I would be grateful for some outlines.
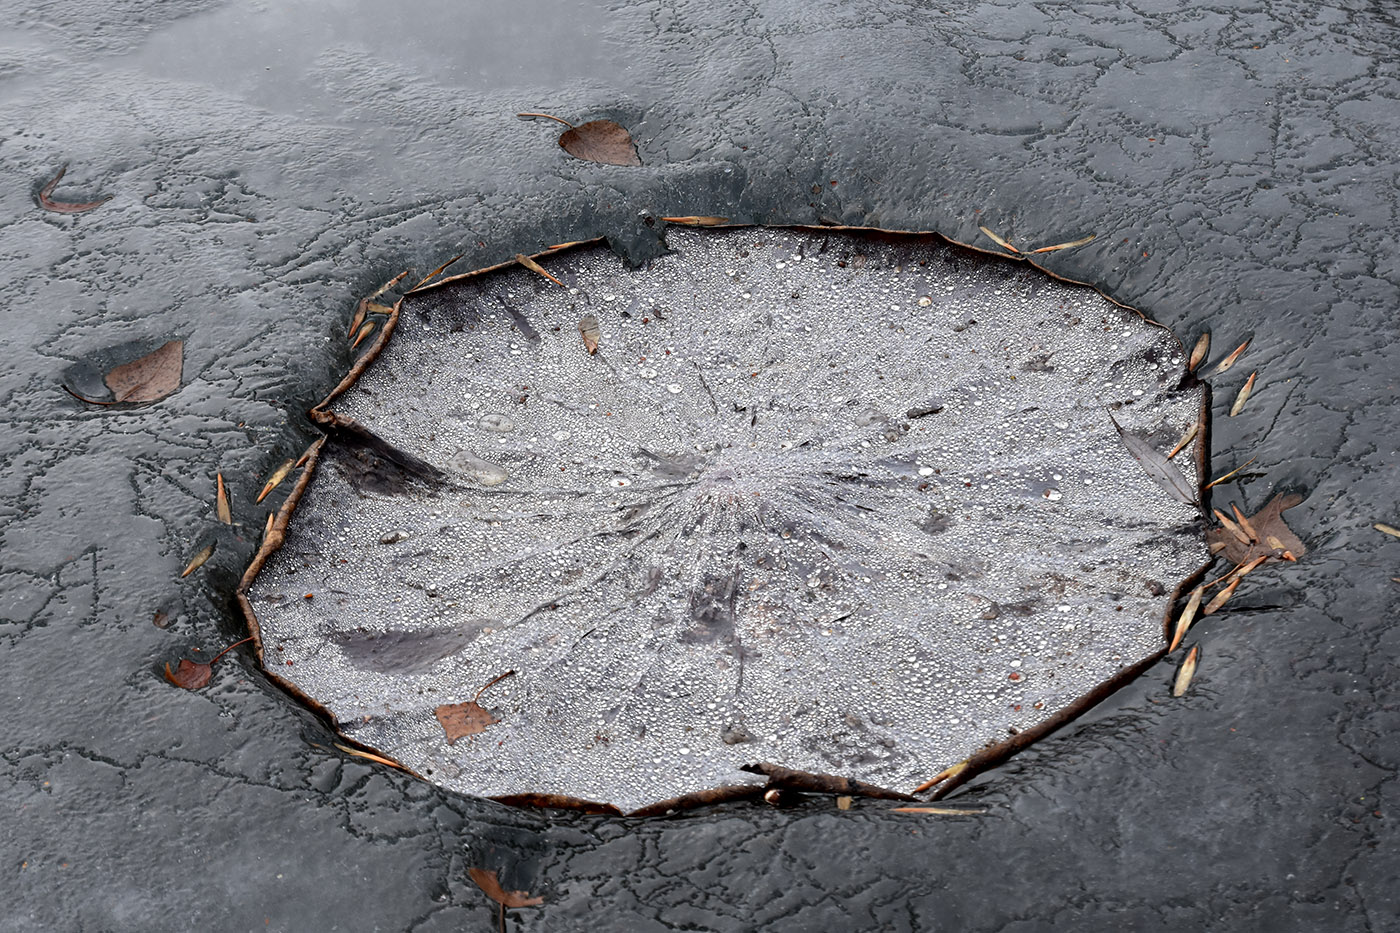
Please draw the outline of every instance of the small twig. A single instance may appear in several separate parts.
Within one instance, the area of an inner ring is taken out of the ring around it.
[[[573,124],[563,119],[549,114],[538,112],[522,112],[517,114],[518,118],[532,118],[536,117],[543,118],[555,121],[571,128],[575,128]]]

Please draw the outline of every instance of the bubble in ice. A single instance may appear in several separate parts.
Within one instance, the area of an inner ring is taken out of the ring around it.
[[[1183,386],[1182,349],[1169,332],[1086,288],[928,237],[821,229],[670,230],[670,253],[634,270],[602,246],[580,246],[538,259],[567,289],[517,265],[470,276],[406,297],[385,350],[334,403],[330,430],[285,533],[246,591],[266,669],[329,712],[346,735],[451,789],[486,796],[544,793],[611,803],[625,810],[762,777],[740,769],[761,763],[906,791],[952,765],[1046,727],[1161,648],[1172,590],[1208,557],[1198,513],[1157,486],[1126,450],[1106,411],[1136,437],[1167,451],[1199,414],[1200,390]],[[577,325],[591,315],[606,336],[590,354]],[[1200,482],[1188,453],[1176,458],[1188,482]],[[449,737],[447,722],[469,723],[475,732]]]

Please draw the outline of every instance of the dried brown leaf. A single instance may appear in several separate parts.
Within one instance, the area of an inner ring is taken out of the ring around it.
[[[491,899],[504,907],[513,909],[540,905],[544,901],[543,897],[532,897],[527,891],[508,891],[501,886],[496,871],[469,867],[468,873],[472,881]]]
[[[1257,375],[1257,371],[1251,373],[1244,385],[1239,391],[1229,413],[1231,417],[1235,416],[1241,411],[1248,400],[1254,387]]]
[[[1252,543],[1252,539],[1237,524],[1218,509],[1212,509],[1213,513],[1221,523],[1222,527],[1239,542],[1247,546]]]
[[[854,799],[852,796],[837,796],[835,800],[838,810],[846,811],[851,809]]]
[[[171,683],[178,687],[189,690],[193,690],[201,688],[209,682],[212,676],[212,663],[194,662],[187,659],[181,659],[173,671],[167,661],[164,667],[164,676]]]
[[[273,472],[256,498],[256,503],[261,503],[286,477],[295,466],[295,460],[289,458]]]
[[[375,328],[375,321],[366,321],[360,328],[351,346],[352,350],[356,348],[360,343],[364,341]]]
[[[948,779],[955,777],[967,768],[969,764],[969,760],[964,760],[956,764],[947,768],[914,789],[913,793],[921,793],[930,789],[940,783]]]
[[[1188,368],[1193,373],[1209,353],[1210,341],[1210,332],[1205,332],[1198,339],[1191,352]]]
[[[502,680],[513,675],[515,671],[508,671],[490,681],[480,689],[472,700],[464,703],[444,704],[434,708],[435,715],[444,730],[449,745],[453,745],[457,739],[480,733],[501,720],[476,702],[483,693]]]
[[[601,332],[598,320],[594,315],[588,314],[581,318],[578,325],[586,350],[591,355],[595,354],[599,346],[601,338]]]
[[[1246,564],[1260,557],[1273,557],[1290,561],[1306,554],[1306,546],[1288,527],[1282,516],[1282,512],[1302,503],[1302,497],[1295,494],[1278,494],[1263,509],[1247,519],[1252,533],[1250,541],[1241,541],[1238,534],[1232,533],[1225,528],[1212,529],[1207,534],[1207,540],[1213,546],[1222,542],[1225,546],[1217,551],[1233,564]]]
[[[1231,597],[1241,582],[1240,578],[1236,577],[1225,587],[1218,593],[1212,599],[1202,610],[1202,615],[1209,615],[1213,614],[1221,608]]]
[[[216,474],[216,513],[219,520],[225,524],[232,524],[231,510],[226,488],[221,472]]]
[[[398,769],[404,770],[401,764],[391,759],[378,755],[351,747],[338,743],[333,743],[334,747],[350,755]]]
[[[196,554],[189,562],[180,575],[182,578],[187,576],[200,567],[212,556],[215,550],[215,544],[211,543]]]
[[[538,262],[522,253],[517,253],[515,257],[517,262],[527,269],[538,274],[562,287],[566,287],[564,283],[544,269]]]
[[[1236,521],[1242,531],[1246,533],[1250,543],[1261,541],[1259,534],[1249,520],[1240,510],[1237,505],[1232,504],[1231,508],[1235,516]]]
[[[1176,675],[1173,686],[1172,693],[1174,697],[1181,697],[1188,689],[1198,665],[1200,653],[1200,647],[1198,643],[1192,648],[1183,661]]]
[[[1170,652],[1174,652],[1188,630],[1200,606],[1205,587],[1199,586],[1193,589],[1186,605],[1178,619],[1168,650]]]
[[[183,341],[173,339],[156,350],[138,359],[114,368],[106,374],[105,381],[117,402],[146,403],[158,401],[172,394],[180,387],[183,361]]]
[[[105,196],[95,200],[86,202],[70,202],[53,200],[50,196],[66,173],[67,165],[64,165],[54,177],[41,188],[37,198],[39,205],[46,210],[53,212],[74,214],[89,211],[103,204],[112,199],[111,195]]]
[[[1020,250],[1015,247],[1007,241],[985,226],[978,226],[980,231],[998,245],[1013,253],[1020,254]]]
[[[1089,236],[1071,241],[1043,247],[1037,248],[1030,251],[1031,253],[1036,254],[1062,250],[1085,245],[1096,239],[1096,234],[1090,234]]]
[[[1229,370],[1234,364],[1252,341],[1247,339],[1218,364],[1211,375],[1219,375]]]
[[[632,138],[625,128],[611,120],[596,120],[572,127],[559,136],[559,145],[571,155],[577,158],[598,163],[622,166],[638,166],[642,165]]]

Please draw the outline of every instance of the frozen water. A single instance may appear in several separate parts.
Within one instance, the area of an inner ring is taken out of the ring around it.
[[[673,252],[635,271],[603,247],[585,247],[540,259],[567,289],[516,266],[408,297],[389,347],[334,407],[382,441],[336,432],[287,532],[250,591],[268,669],[332,711],[344,732],[443,785],[474,794],[554,793],[633,807],[754,777],[737,768],[759,760],[905,790],[973,753],[1040,722],[1162,647],[1162,620],[1176,584],[1207,559],[1197,513],[1156,486],[1125,449],[1106,412],[1165,451],[1198,417],[1200,390],[1182,390],[1183,352],[1172,334],[1090,290],[926,237],[750,228],[668,233]],[[513,669],[478,700],[500,721],[450,745],[433,709],[471,700],[482,686]],[[598,321],[598,352],[588,354],[578,324],[590,314]],[[1195,467],[1184,454],[1179,465],[1195,485]]]

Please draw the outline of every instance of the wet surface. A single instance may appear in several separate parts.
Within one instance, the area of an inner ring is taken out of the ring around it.
[[[1115,420],[1166,450],[1199,422],[1204,389],[1187,375],[1187,352],[1170,332],[1087,288],[932,237],[811,229],[668,230],[669,253],[634,269],[600,243],[544,255],[534,271],[514,263],[405,297],[390,337],[353,385],[328,403],[331,430],[276,550],[246,592],[268,672],[329,710],[342,732],[446,788],[493,797],[542,792],[612,805],[628,813],[682,797],[760,781],[742,769],[762,762],[906,792],[978,753],[1040,728],[1158,652],[1176,588],[1207,561],[1193,447],[1170,467],[1184,491],[1179,502],[1134,462]],[[363,465],[368,458],[419,461],[418,479],[370,484]]]
[[[7,863],[0,929],[492,929],[495,909],[466,878],[467,865],[500,870],[502,885],[546,898],[510,916],[519,929],[688,929],[1387,929],[1397,911],[1393,819],[1397,695],[1395,585],[1400,544],[1370,526],[1395,519],[1396,147],[1395,21],[1364,5],[1207,5],[1160,13],[1118,4],[1055,12],[1027,5],[931,8],[867,3],[582,7],[524,32],[518,45],[435,4],[366,29],[367,11],[328,7],[320,20],[243,4],[7,6],[0,45],[0,266],[7,282],[6,365],[0,372],[0,672],[10,694],[0,775]],[[765,811],[744,803],[653,822],[543,816],[460,797],[335,750],[324,724],[262,679],[239,648],[201,692],[178,691],[159,676],[162,663],[242,637],[229,595],[261,532],[265,509],[251,502],[267,474],[314,436],[303,414],[349,366],[345,329],[357,299],[409,264],[424,270],[465,249],[468,268],[599,233],[636,259],[660,250],[646,217],[674,213],[936,230],[969,242],[983,223],[1021,246],[1099,235],[1091,245],[1045,258],[1049,269],[1094,284],[1189,338],[1210,328],[1218,357],[1250,335],[1252,347],[1216,384],[1213,474],[1258,458],[1215,498],[1254,512],[1280,490],[1307,494],[1287,518],[1311,548],[1302,564],[1256,570],[1227,607],[1192,630],[1204,654],[1189,694],[1170,699],[1171,662],[1158,666],[1071,728],[964,789],[987,814],[951,818],[886,812],[887,803]],[[100,374],[174,339],[184,340],[184,387],[155,405],[91,410],[60,389],[70,373]],[[623,122],[637,141],[643,168],[600,167],[568,159],[549,128],[513,119],[524,109]],[[114,199],[76,216],[42,212],[34,197],[65,162],[59,200]],[[214,518],[215,471],[230,484],[235,525]],[[242,54],[178,61],[180,50],[223,41]],[[1239,416],[1225,416],[1237,388],[1257,369],[1255,393]],[[215,556],[183,581],[178,572],[210,542]]]

